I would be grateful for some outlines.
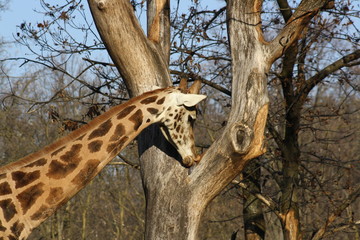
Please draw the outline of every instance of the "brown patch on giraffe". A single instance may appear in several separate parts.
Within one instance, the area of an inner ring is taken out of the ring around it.
[[[15,186],[16,188],[20,188],[25,186],[31,183],[40,178],[40,171],[38,170],[33,172],[28,172],[16,171],[11,173],[12,178],[15,182]]]
[[[0,232],[5,232],[7,228],[5,228],[2,224],[1,219],[0,222]],[[2,237],[0,237],[0,240],[5,239]]]
[[[7,222],[11,220],[17,212],[14,203],[13,204],[12,199],[7,199],[0,201],[0,208],[2,209],[3,215],[5,219]]]
[[[147,104],[145,105],[155,102],[158,96],[152,96],[147,98],[146,98],[140,101],[141,104]]]
[[[63,162],[56,160],[51,161],[50,165],[49,166],[49,170],[47,174],[46,175],[51,178],[58,179],[64,178],[65,177],[73,171],[78,165],[81,160],[81,158],[79,155],[79,153],[82,147],[82,144],[77,144],[72,146],[70,150],[60,157],[60,158]]]
[[[165,100],[165,97],[164,97],[160,99],[156,102],[159,106],[160,105],[163,104]]]
[[[43,193],[44,192],[43,187],[46,184],[42,183],[38,183],[38,184],[31,187],[30,187],[19,194],[17,195],[17,199],[18,199],[21,205],[23,213],[24,214],[31,208],[36,201]]]
[[[117,115],[117,119],[121,119],[125,117],[133,111],[136,107],[135,105],[131,105],[125,108]]]
[[[110,153],[114,151],[115,149],[115,152],[119,152],[122,148],[126,142],[129,138],[130,137],[125,136],[120,139],[120,140],[115,143],[111,144],[107,147],[107,152]]]
[[[90,140],[94,138],[103,136],[108,133],[113,124],[112,123],[110,118],[109,120],[108,120],[100,125],[98,128],[91,132],[91,133],[88,138],[88,140]]]
[[[160,111],[158,109],[154,108],[147,108],[147,110],[150,114],[154,115],[158,113]]]
[[[143,110],[139,109],[128,119],[134,123],[134,130],[138,130],[138,129],[141,125],[143,120],[143,116],[142,111]]]
[[[182,125],[178,125],[175,130],[177,131],[175,132],[178,132],[179,134],[181,126]]]
[[[71,182],[76,185],[80,186],[84,186],[85,185],[93,178],[96,173],[96,171],[95,171],[97,167],[100,163],[100,161],[95,159],[92,159],[87,161],[85,166],[84,167],[74,178]]]
[[[149,119],[147,119],[146,122],[148,123],[152,120]]]
[[[66,164],[63,163],[57,160],[53,160],[50,164],[48,173],[46,175],[51,178],[56,179],[60,179],[67,176],[69,174],[77,167],[77,164],[72,163]]]
[[[44,158],[40,158],[42,159],[39,159],[32,163],[25,166],[26,167],[33,167],[42,166],[46,164],[47,162],[48,161]]]
[[[14,235],[10,235],[9,237],[8,235],[8,240],[18,240],[18,238],[13,236]]]
[[[54,187],[56,188],[51,188],[50,191],[49,195],[46,200],[46,204],[47,203],[50,205],[54,205],[59,202],[62,198],[64,191],[63,193],[63,188],[59,187]]]
[[[177,124],[176,120],[174,123],[174,128],[176,128]]]
[[[0,184],[0,195],[2,195],[11,194],[12,192],[12,191],[9,184],[6,182],[4,182]]]
[[[118,124],[116,127],[114,134],[111,136],[110,141],[117,141],[121,136],[125,134],[125,128],[123,124]]]
[[[95,140],[88,144],[88,148],[90,151],[92,153],[100,151],[102,144],[103,146],[103,141],[99,140]]]
[[[18,237],[19,237],[21,233],[24,229],[25,225],[24,224],[19,222],[20,221],[16,221],[11,227],[10,229],[13,234]]]
[[[76,141],[81,141],[84,137],[86,134],[84,134],[82,135],[75,140]]]
[[[64,147],[61,147],[55,151],[51,153],[51,157],[53,157],[53,156],[58,154],[60,152],[66,148],[66,146],[62,146]]]
[[[37,220],[41,220],[46,218],[50,216],[51,215],[53,211],[49,211],[49,207],[45,206],[47,205],[42,205],[30,218],[35,221]]]
[[[2,174],[0,176],[0,180],[6,178],[6,173]]]
[[[82,144],[76,144],[72,146],[70,150],[65,153],[64,155],[60,156],[60,159],[64,161],[65,162],[69,162],[67,163],[74,162],[72,163],[77,163],[82,159],[77,155],[79,154],[82,147]]]

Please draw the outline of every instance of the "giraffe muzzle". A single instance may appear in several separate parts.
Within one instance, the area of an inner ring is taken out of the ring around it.
[[[195,157],[189,156],[188,156],[183,159],[183,163],[186,167],[190,167],[194,165],[194,163],[198,163],[201,159],[201,155],[195,155]]]

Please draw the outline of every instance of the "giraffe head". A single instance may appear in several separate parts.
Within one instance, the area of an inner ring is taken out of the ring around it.
[[[193,126],[196,116],[197,111],[195,105],[207,97],[204,95],[188,93],[184,93],[179,89],[175,89],[177,90],[170,93],[167,104],[165,109],[161,115],[161,129],[165,137],[177,150],[181,156],[183,160],[183,164],[188,167],[192,166],[196,162],[200,161],[200,156],[196,152],[195,147],[193,130]]]

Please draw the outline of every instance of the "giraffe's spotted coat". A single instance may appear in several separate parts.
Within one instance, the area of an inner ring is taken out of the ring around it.
[[[44,158],[41,158],[37,160],[32,163],[25,166],[26,167],[30,168],[35,167],[44,166],[47,162],[48,161]]]
[[[129,138],[130,137],[125,136],[123,137],[118,141],[109,145],[107,148],[107,152],[109,153],[116,152],[120,149],[122,149],[122,148],[126,142]]]
[[[65,162],[70,163],[78,163],[80,159],[79,155],[78,157],[80,151],[82,147],[82,144],[76,144],[70,147],[72,148],[63,155],[59,157],[61,158],[60,159]]]
[[[20,202],[22,208],[22,212],[25,214],[33,205],[40,196],[41,196],[44,191],[43,187],[46,185],[43,183],[39,183],[29,188],[28,188],[19,194],[17,196],[18,201]]]
[[[114,134],[111,136],[110,141],[113,142],[111,141],[116,141],[120,138],[125,134],[125,127],[124,125],[120,123],[121,124],[119,124],[116,126]]]
[[[164,103],[165,99],[165,97],[164,97],[160,99],[156,102],[156,104],[161,105]]]
[[[6,232],[6,229],[2,224],[0,220],[0,231],[4,232],[5,230]],[[5,239],[2,237],[0,237],[0,240]]]
[[[112,124],[111,119],[110,119],[103,123],[89,135],[88,140],[106,135],[112,126]]]
[[[147,110],[150,114],[155,115],[159,112],[159,110],[155,108],[147,108]]]
[[[84,167],[75,177],[71,182],[76,185],[81,186],[82,186],[88,183],[94,176],[95,170],[98,166],[100,163],[100,161],[96,159],[90,159],[92,160],[88,160]]]
[[[13,234],[18,237],[19,235],[20,237],[20,235],[23,230],[25,226],[24,224],[19,222],[20,221],[16,221],[11,227],[12,228],[10,228]]]
[[[103,144],[103,141],[101,140],[95,140],[93,141],[88,144],[88,148],[91,154],[92,153],[100,151],[101,148]]]
[[[53,160],[50,164],[48,173],[46,175],[50,178],[56,179],[60,179],[69,174],[77,167],[77,164],[70,163],[68,164],[63,163],[57,160]]]
[[[11,188],[9,184],[10,183],[4,182],[0,184],[0,195],[4,195],[11,194],[12,192]]]
[[[81,135],[80,137],[76,138],[75,142],[76,141],[81,141],[84,137],[86,134]]]
[[[31,215],[30,219],[36,221],[44,219],[51,215],[52,212],[47,210],[49,209],[49,207],[45,205],[41,205],[41,207],[32,215]]]
[[[46,175],[51,178],[56,179],[60,179],[66,176],[75,170],[82,158],[79,155],[80,151],[82,147],[82,144],[76,144],[71,147],[72,148],[59,158],[63,161],[56,160],[52,160],[49,166],[49,170]]]
[[[117,119],[119,120],[124,118],[132,112],[136,107],[135,105],[131,105],[129,106],[124,109],[117,115]]]
[[[12,176],[12,178],[15,182],[15,186],[16,188],[20,188],[25,186],[31,183],[40,178],[40,172],[38,169],[37,171],[31,172],[16,171],[11,174]]]
[[[28,233],[48,217],[60,206],[70,199],[77,191],[81,189],[105,166],[107,162],[119,152],[132,140],[138,135],[141,130],[153,123],[160,122],[162,126],[171,131],[167,136],[174,145],[192,141],[192,136],[186,136],[193,133],[188,119],[189,109],[181,105],[173,105],[174,100],[167,96],[175,90],[175,95],[178,102],[178,90],[172,88],[147,93],[130,101],[124,105],[115,107],[98,117],[93,121],[47,147],[36,153],[28,156],[8,167],[0,168],[0,191],[0,240],[6,231],[5,239],[25,239]],[[193,163],[191,152],[182,152],[186,155],[181,154],[181,148],[177,148],[181,156],[191,156],[183,163],[187,166]],[[188,149],[191,144],[184,146]]]
[[[64,147],[61,147],[52,153],[51,152],[51,157],[55,156],[56,155],[60,152],[66,148],[66,146],[62,146]]]
[[[46,199],[46,203],[50,205],[53,205],[60,201],[62,197],[64,192],[62,187],[53,187],[55,188],[50,188],[50,191],[49,195]]]
[[[2,209],[4,217],[6,221],[10,221],[14,216],[17,212],[14,204],[11,199],[6,199],[1,201],[0,202],[0,208]]]
[[[148,105],[149,104],[155,102],[158,97],[159,96],[153,96],[146,98],[139,102],[142,104]]]
[[[138,129],[141,125],[143,121],[143,114],[141,109],[138,109],[129,119],[130,121],[134,123],[134,129],[135,131],[138,130]]]

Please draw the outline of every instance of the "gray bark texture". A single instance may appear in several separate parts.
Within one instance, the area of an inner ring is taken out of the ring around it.
[[[265,152],[263,138],[268,109],[268,101],[266,75],[272,63],[297,39],[308,22],[317,12],[325,1],[303,1],[300,6],[281,33],[270,43],[265,42],[262,36],[260,16],[262,1],[244,0],[227,0],[227,11],[228,33],[231,47],[232,69],[232,109],[224,132],[207,151],[199,164],[190,171],[179,164],[177,152],[166,142],[156,126],[145,130],[139,138],[139,151],[141,155],[141,172],[146,198],[146,222],[145,239],[196,239],[201,217],[208,203],[240,173],[248,161]],[[88,0],[95,23],[102,39],[113,61],[124,80],[131,96],[136,96],[156,86],[164,87],[172,85],[168,67],[170,39],[169,8],[169,0],[148,0],[148,32],[146,37],[134,14],[130,2],[126,0]]]

